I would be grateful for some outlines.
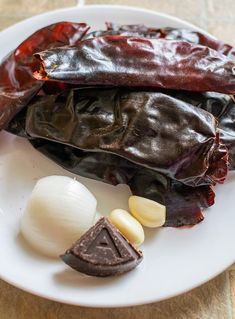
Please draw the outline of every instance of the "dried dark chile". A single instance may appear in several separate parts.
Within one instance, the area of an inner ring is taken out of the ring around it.
[[[33,103],[29,106],[27,114],[26,127],[27,134],[33,137],[44,138],[73,146],[86,151],[99,151],[111,153],[118,155],[145,167],[148,167],[190,186],[213,185],[217,182],[223,182],[227,173],[227,163],[226,159],[227,153],[223,146],[219,143],[216,122],[211,114],[162,93],[139,91],[132,91],[120,89],[75,89],[53,96],[44,96],[35,98]]]
[[[176,227],[190,225],[194,225],[203,220],[202,210],[214,204],[214,192],[210,186],[191,187],[170,179],[159,173],[142,167],[112,154],[97,152],[85,152],[66,145],[41,139],[31,139],[31,144],[38,150],[58,164],[73,173],[113,185],[122,184],[128,184],[133,194],[155,200],[167,206],[167,214],[165,226]]]
[[[170,179],[164,175],[152,170],[145,168],[113,154],[102,152],[86,152],[70,146],[42,139],[35,139],[26,134],[25,128],[26,114],[25,108],[19,113],[9,125],[8,130],[12,133],[29,139],[32,145],[46,156],[61,166],[73,173],[113,185],[122,184],[127,184],[134,195],[142,196],[159,202],[167,206],[167,211],[166,226],[178,227],[188,225],[193,225],[203,220],[202,210],[214,204],[214,192],[210,186],[191,187]]]
[[[107,31],[116,31],[139,32],[148,32],[150,29],[146,26],[143,24],[135,24],[125,25],[121,25],[117,23],[109,22],[104,23],[106,24]],[[157,32],[160,29],[156,29]]]
[[[219,125],[220,137],[221,142],[226,145],[229,152],[229,169],[234,171],[235,167],[235,101],[233,96],[223,94],[214,92],[200,93],[181,91],[169,91],[166,93],[172,96],[183,101],[191,104],[197,107],[199,107],[209,112],[214,115],[217,120]]]

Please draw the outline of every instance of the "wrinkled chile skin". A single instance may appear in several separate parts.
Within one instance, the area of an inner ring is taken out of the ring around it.
[[[41,52],[35,55],[39,60],[40,64],[35,70],[34,75],[37,80],[52,80],[85,85],[97,85],[131,87],[163,88],[170,89],[196,91],[200,92],[213,91],[230,94],[235,94],[235,62],[219,52],[201,45],[195,45],[185,41],[158,39],[151,39],[116,35],[91,38],[80,42],[76,47],[69,47],[57,48]]]
[[[193,44],[200,44],[206,46],[234,59],[235,59],[235,50],[232,46],[221,41],[209,35],[201,33],[197,31],[187,29],[175,28],[170,28],[168,27],[159,29],[153,28],[149,28],[144,25],[121,25],[110,22],[106,22],[107,31],[98,31],[89,33],[86,38],[90,38],[95,36],[112,35],[120,35],[137,36],[155,38],[163,38],[169,40],[183,40],[189,42]]]
[[[167,93],[176,98],[191,104],[195,106],[203,109],[209,112],[214,115],[219,125],[220,139],[223,144],[225,144],[229,152],[229,169],[234,171],[235,167],[235,101],[233,96],[213,92],[201,93],[181,91],[171,91]]]
[[[89,89],[83,88],[66,91],[58,95],[37,97],[28,108],[26,123],[26,131],[29,136],[43,138],[73,146],[86,151],[102,151],[115,154],[123,157],[138,164],[155,170],[190,186],[213,185],[217,182],[223,182],[227,173],[227,165],[226,158],[227,152],[219,142],[216,122],[211,114],[160,92],[131,91],[120,89]],[[215,171],[211,171],[212,158],[218,168],[219,174]]]
[[[32,69],[37,62],[33,55],[38,51],[65,45],[76,45],[89,29],[89,26],[84,23],[59,22],[45,27],[36,31],[24,41],[12,52],[7,55],[0,64],[0,130],[6,128],[11,119],[23,108],[40,89],[43,85],[43,81],[36,81],[32,75]]]

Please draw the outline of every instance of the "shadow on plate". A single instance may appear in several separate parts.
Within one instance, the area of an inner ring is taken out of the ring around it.
[[[123,274],[118,276],[110,277],[99,277],[89,276],[85,274],[76,271],[72,269],[68,268],[54,274],[54,279],[56,283],[65,286],[81,288],[88,288],[100,286],[107,286],[112,285],[117,282],[119,281],[126,280],[126,277],[131,275],[134,272],[138,270],[136,269],[128,273]]]
[[[20,248],[21,249],[31,257],[38,260],[43,261],[49,262],[52,263],[58,263],[59,258],[58,256],[58,260],[56,257],[56,259],[48,256],[48,257],[41,254],[32,248],[29,243],[25,240],[21,233],[18,233],[16,237],[15,238],[15,242],[16,240],[17,244]]]
[[[162,227],[160,228],[148,228],[144,227],[145,237],[145,239],[144,244],[148,244],[147,245],[152,242],[155,242],[156,237],[160,235],[158,234],[162,231]],[[140,248],[141,250],[141,247]]]

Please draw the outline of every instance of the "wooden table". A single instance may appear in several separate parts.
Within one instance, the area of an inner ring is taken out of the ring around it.
[[[22,291],[0,280],[0,319],[60,319],[64,318],[69,319],[90,318],[102,319],[111,318],[116,319],[120,318],[129,319],[139,318],[174,319],[235,319],[235,265],[228,270],[206,284],[183,295],[166,301],[137,307],[107,309],[85,308],[66,305],[43,299]],[[136,6],[140,6],[154,10],[171,14],[177,16],[195,24],[207,30],[221,39],[235,45],[235,0],[161,0],[106,0],[105,3],[112,4],[122,4]],[[38,1],[28,0],[0,0],[0,30],[18,21],[39,13],[58,8],[71,6],[75,5],[77,1],[73,0],[42,0]],[[99,4],[105,2],[101,0],[87,0],[87,4]]]

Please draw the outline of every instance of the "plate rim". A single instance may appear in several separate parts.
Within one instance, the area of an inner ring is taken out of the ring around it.
[[[205,30],[185,20],[169,14],[159,11],[155,11],[153,10],[140,7],[131,6],[127,5],[97,4],[93,5],[94,4],[85,4],[87,5],[79,6],[72,6],[64,8],[61,8],[44,12],[30,17],[22,20],[13,24],[6,28],[0,31],[0,35],[1,35],[8,32],[13,29],[14,29],[19,25],[29,22],[30,20],[34,20],[36,18],[44,16],[49,16],[54,13],[57,12],[63,12],[68,11],[72,9],[81,10],[85,8],[108,8],[108,9],[112,8],[123,9],[127,9],[138,12],[154,14],[173,20],[177,22],[182,23],[182,22],[186,25],[191,29],[196,30],[207,35],[212,37],[215,39],[217,38]]]
[[[18,283],[16,284],[12,281],[10,279],[6,278],[0,274],[0,279],[16,288],[35,296],[48,300],[61,303],[65,305],[77,306],[91,308],[124,308],[136,306],[141,306],[159,302],[183,295],[184,294],[189,292],[194,289],[199,287],[205,284],[219,275],[228,268],[233,265],[233,262],[227,266],[224,270],[214,273],[210,276],[202,280],[196,284],[190,286],[182,291],[178,293],[172,293],[157,299],[153,297],[151,298],[148,297],[147,300],[133,302],[119,303],[111,304],[101,303],[97,304],[88,302],[76,302],[68,300],[64,300],[63,298],[50,296],[40,292],[36,292],[32,289],[26,288],[22,285]]]

